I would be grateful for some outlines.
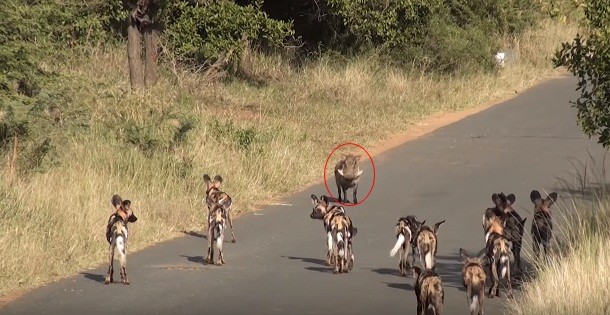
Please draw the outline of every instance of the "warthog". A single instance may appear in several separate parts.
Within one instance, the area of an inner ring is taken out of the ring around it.
[[[359,167],[358,163],[362,155],[346,154],[348,155],[343,154],[341,160],[336,164],[334,172],[338,193],[338,200],[341,202],[349,202],[346,195],[349,188],[353,188],[353,204],[357,204],[357,193],[359,178],[363,171]]]

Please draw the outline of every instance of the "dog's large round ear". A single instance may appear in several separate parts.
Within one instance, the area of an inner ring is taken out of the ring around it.
[[[319,202],[318,198],[313,193],[311,196],[311,201],[313,205],[317,205]]]
[[[460,259],[463,261],[467,259],[468,258],[469,258],[465,250],[461,248],[459,249]]]
[[[555,192],[551,192],[553,193],[549,194],[545,202],[550,206],[553,205],[556,201],[558,197],[558,194]]]
[[[496,206],[501,204],[501,200],[498,194],[497,193],[493,193],[491,198],[493,203],[496,205]]]
[[[215,181],[221,184],[223,183],[223,179],[220,175],[216,175],[214,178],[214,182]]]
[[[515,203],[514,202],[516,201],[516,196],[513,194],[509,194],[507,197],[507,199],[511,205]]]

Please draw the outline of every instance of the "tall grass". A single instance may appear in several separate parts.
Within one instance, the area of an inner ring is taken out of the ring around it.
[[[556,46],[576,34],[576,26],[547,21],[518,40],[519,60],[498,72],[456,77],[436,77],[390,68],[371,57],[338,62],[330,57],[296,70],[287,66],[287,61],[275,56],[249,55],[242,74],[248,79],[214,83],[192,72],[169,66],[156,88],[140,93],[129,93],[126,56],[122,48],[106,50],[92,48],[81,54],[68,52],[64,60],[47,60],[43,67],[62,74],[59,84],[73,94],[64,111],[72,114],[61,131],[64,138],[58,153],[59,165],[46,172],[0,184],[0,295],[31,287],[93,267],[105,261],[107,248],[103,233],[106,221],[111,212],[110,197],[116,193],[131,200],[139,221],[131,224],[130,252],[181,235],[183,231],[204,229],[204,218],[202,174],[222,174],[225,189],[234,198],[237,213],[253,210],[259,205],[302,188],[306,184],[319,181],[326,156],[340,142],[351,141],[369,147],[394,134],[406,131],[414,124],[432,114],[469,108],[508,96],[562,72],[552,69],[549,59]],[[70,127],[70,119],[79,121],[80,130]],[[239,240],[239,224],[237,220],[236,232]]]
[[[610,293],[610,199],[606,182],[605,157],[601,162],[591,158],[589,163],[574,163],[575,169],[572,180],[562,181],[568,202],[564,207],[564,214],[557,220],[555,236],[557,243],[548,259],[535,259],[535,275],[531,280],[524,283],[522,294],[507,305],[507,314],[607,314],[610,309],[610,301],[607,297]]]

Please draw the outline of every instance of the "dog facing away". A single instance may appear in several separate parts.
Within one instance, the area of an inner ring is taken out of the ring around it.
[[[412,266],[409,262],[409,247],[411,247],[413,235],[411,228],[410,222],[405,218],[399,218],[398,222],[395,227],[396,242],[394,246],[390,251],[390,257],[394,257],[399,252],[399,271],[402,276],[407,276]]]
[[[468,303],[471,315],[483,315],[484,313],[483,307],[485,295],[485,289],[487,276],[484,269],[487,251],[484,247],[476,256],[472,257],[468,255],[464,249],[460,248],[459,251],[460,257],[463,264],[462,274],[463,284],[466,290],[467,294]]]
[[[486,234],[491,223],[490,221],[495,217],[502,217],[504,213],[505,204],[503,204],[499,194],[495,193],[491,197],[495,207],[487,208],[483,216],[482,225],[484,230]],[[515,194],[510,194],[504,197],[509,204],[513,204],[516,200]]]
[[[435,223],[433,228],[427,226],[423,226],[420,230],[417,237],[418,250],[419,252],[421,265],[427,269],[434,270],[438,243],[438,239],[437,236],[439,227],[445,222],[445,220]]]
[[[223,178],[219,175],[216,175],[212,180],[208,174],[204,174],[203,179],[206,186],[206,195],[205,202],[208,208],[208,211],[212,211],[213,206],[216,204],[222,205],[224,209],[228,223],[231,229],[231,235],[232,237],[231,242],[235,244],[236,240],[232,220],[231,212],[232,206],[232,200],[230,196],[226,193],[221,190],[221,186],[223,182]],[[209,228],[207,232],[210,232]]]
[[[507,196],[503,193],[493,193],[492,199],[496,206],[497,211],[495,212],[504,222],[504,234],[511,240],[513,256],[516,263],[516,267],[518,271],[522,271],[521,262],[521,255],[522,243],[525,225],[527,218],[522,218],[515,210],[512,206],[516,199],[513,194]],[[485,217],[487,217],[488,211],[486,211]]]
[[[443,313],[444,301],[444,291],[442,282],[440,276],[433,270],[427,269],[423,269],[418,266],[413,266],[413,275],[415,279],[414,289],[417,301],[417,315],[423,315],[431,306],[434,310],[434,315],[440,315]]]
[[[335,265],[335,260],[334,249],[335,239],[333,235],[332,222],[336,216],[345,218],[348,229],[346,235],[347,235],[348,245],[350,248],[351,260],[350,264],[353,265],[353,259],[352,239],[356,234],[358,229],[354,227],[350,217],[346,215],[344,207],[336,204],[337,200],[330,197],[324,196],[318,197],[312,194],[311,197],[311,201],[313,205],[313,209],[310,215],[310,218],[316,220],[322,220],[327,240],[327,259],[326,261],[327,265]]]
[[[542,246],[544,250],[544,256],[547,256],[552,235],[553,226],[550,207],[556,202],[558,196],[556,192],[553,192],[548,195],[546,199],[543,199],[541,195],[537,190],[533,190],[530,195],[530,199],[534,205],[534,211],[531,229],[531,233],[533,240],[533,249],[536,256],[540,255],[540,246]]]
[[[336,163],[334,171],[335,179],[338,191],[338,198],[340,202],[350,202],[347,198],[347,190],[351,188],[353,189],[353,204],[357,204],[357,193],[359,180],[363,171],[359,167],[359,162],[361,155],[348,154],[348,155],[343,154],[341,160]]]
[[[409,224],[412,233],[411,246],[411,266],[415,266],[415,257],[416,257],[415,253],[417,248],[418,248],[417,239],[419,232],[426,222],[426,220],[421,221],[421,222],[413,215],[409,215],[401,219],[406,220]]]
[[[351,219],[344,213],[343,214],[334,216],[330,221],[330,226],[333,242],[334,268],[334,273],[346,273],[352,270],[354,259],[352,241],[354,234],[351,233],[352,227]]]
[[[492,285],[489,291],[489,298],[493,298],[495,296],[499,296],[499,290],[498,286],[501,279],[506,280],[507,286],[507,297],[512,298],[511,265],[514,261],[513,251],[512,250],[513,244],[511,240],[505,236],[504,231],[503,223],[498,217],[496,219],[492,221],[491,232],[488,236],[486,246],[486,255],[490,262],[492,275]],[[497,273],[499,269],[500,274]]]
[[[114,195],[111,200],[112,204],[116,211],[109,217],[106,230],[106,237],[109,244],[109,265],[106,277],[104,283],[108,284],[113,282],[113,277],[114,271],[113,266],[115,253],[117,254],[120,265],[120,274],[122,283],[128,285],[129,281],[127,277],[126,268],[127,257],[128,223],[132,223],[137,221],[137,218],[131,209],[131,202],[128,200],[122,200],[119,195]]]
[[[214,204],[212,208],[208,215],[208,222],[209,230],[211,234],[208,234],[208,249],[206,259],[206,264],[212,264],[214,260],[214,255],[215,247],[218,252],[218,260],[214,263],[217,265],[221,265],[225,264],[224,256],[223,252],[224,234],[225,229],[226,225],[226,211],[223,206],[219,204]]]

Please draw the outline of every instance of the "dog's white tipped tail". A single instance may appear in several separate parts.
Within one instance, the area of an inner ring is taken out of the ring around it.
[[[404,242],[405,240],[405,238],[403,234],[400,234],[394,246],[391,250],[390,253],[390,257],[394,257]]]
[[[327,240],[328,250],[331,251],[333,250],[333,240],[331,232],[328,232],[327,235]]]
[[[433,265],[433,256],[431,251],[429,251],[425,256],[425,267],[428,269],[432,269]]]
[[[475,312],[478,306],[478,296],[476,295],[475,294],[472,298],[470,305],[470,310],[471,312]]]

